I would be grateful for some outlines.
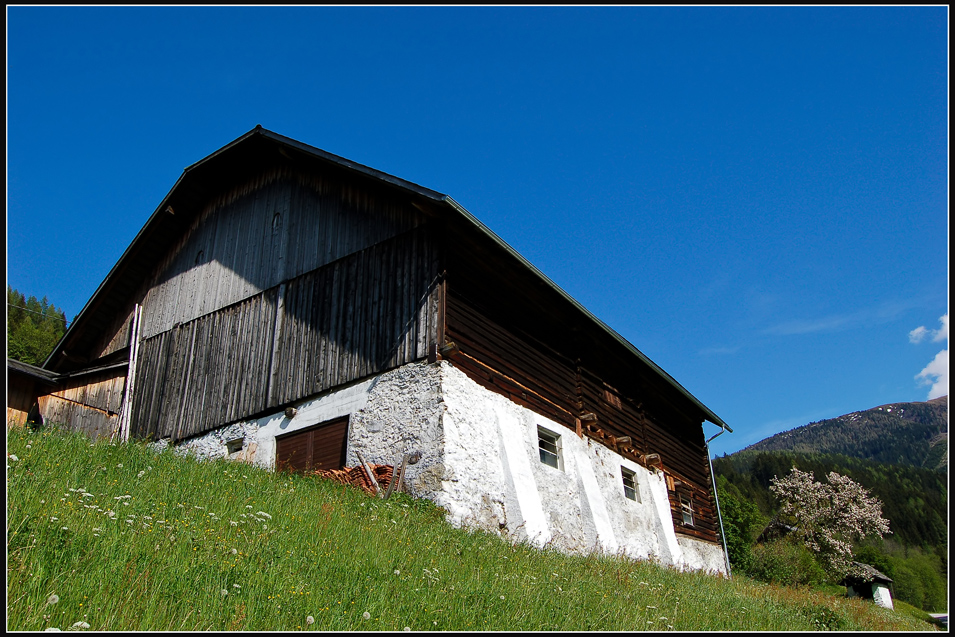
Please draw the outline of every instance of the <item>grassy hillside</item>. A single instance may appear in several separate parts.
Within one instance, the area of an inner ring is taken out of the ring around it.
[[[508,543],[495,536],[454,529],[444,522],[442,510],[400,494],[388,501],[373,499],[356,490],[319,479],[267,472],[239,463],[193,461],[167,452],[155,454],[142,445],[92,444],[83,436],[15,429],[8,432],[7,484],[8,630],[82,627],[94,630],[492,630],[932,630],[932,626],[904,612],[892,612],[862,601],[756,583],[744,578],[724,579],[611,557],[575,557]]]

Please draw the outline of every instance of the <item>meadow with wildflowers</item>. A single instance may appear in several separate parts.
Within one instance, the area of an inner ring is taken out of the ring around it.
[[[510,543],[494,535],[452,528],[434,504],[397,493],[387,500],[373,498],[356,489],[314,477],[266,471],[246,464],[224,461],[202,462],[167,451],[158,454],[143,444],[112,444],[49,428],[35,432],[17,427],[7,433],[7,630],[497,630],[933,630],[933,626],[910,615],[817,591],[761,584],[745,578],[724,579],[611,556],[572,556]]]

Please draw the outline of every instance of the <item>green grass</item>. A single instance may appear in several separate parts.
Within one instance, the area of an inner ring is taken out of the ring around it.
[[[8,434],[7,629],[15,630],[67,629],[83,620],[94,630],[352,630],[502,630],[931,630],[933,626],[911,615],[815,591],[762,585],[744,578],[725,579],[612,557],[574,556],[509,543],[496,536],[452,528],[435,505],[399,493],[386,502],[328,481],[296,475],[270,473],[242,463],[199,462],[167,452],[157,454],[140,444],[113,445],[55,431],[9,430]]]

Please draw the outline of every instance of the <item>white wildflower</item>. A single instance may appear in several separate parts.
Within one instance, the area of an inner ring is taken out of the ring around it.
[[[48,605],[53,605],[59,602],[61,600],[60,599],[56,594],[52,594],[48,597],[47,602]]]
[[[396,576],[400,575],[400,570],[396,569],[395,568],[394,573]]]
[[[306,617],[306,624],[310,625],[314,624],[315,621],[313,616],[310,615]]]
[[[48,628],[44,629],[44,632],[61,632],[61,629],[54,627],[46,627]]]
[[[371,616],[369,612],[368,613],[367,611],[363,613],[362,617],[366,620],[370,619]]]
[[[10,460],[14,462],[19,461],[19,458],[15,455],[11,454],[9,457]]]
[[[220,590],[220,594],[223,598],[224,597],[228,596],[229,592],[225,589]]]
[[[121,463],[119,464],[117,464],[117,468],[123,468],[123,464]]]
[[[86,629],[90,628],[90,625],[84,621],[78,621],[72,625],[72,628],[77,629]]]
[[[268,519],[271,519],[272,517],[271,515],[267,513],[262,511],[258,511],[255,515],[260,515]]]

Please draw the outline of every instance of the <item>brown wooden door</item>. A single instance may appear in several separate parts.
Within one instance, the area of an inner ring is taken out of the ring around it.
[[[276,466],[278,470],[305,471],[339,469],[344,468],[348,430],[348,417],[346,416],[281,436],[276,436]]]

